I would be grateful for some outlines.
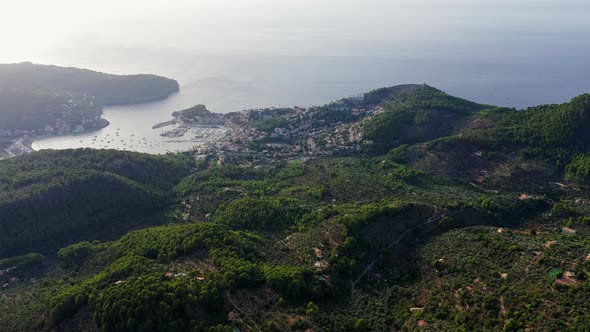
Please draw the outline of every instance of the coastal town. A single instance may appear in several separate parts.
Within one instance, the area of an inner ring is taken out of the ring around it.
[[[270,108],[245,110],[226,114],[217,114],[201,109],[202,113],[192,118],[185,116],[180,121],[181,113],[174,116],[179,123],[195,125],[223,126],[229,128],[226,135],[217,140],[212,140],[194,149],[195,157],[202,160],[207,160],[218,165],[231,164],[241,164],[254,165],[276,160],[304,160],[339,154],[345,154],[360,151],[363,144],[372,143],[364,139],[362,123],[370,117],[383,111],[383,107],[375,103],[366,103],[364,94],[341,99],[319,107]]]
[[[304,160],[340,154],[348,154],[360,151],[363,144],[372,143],[364,138],[363,122],[383,110],[380,103],[366,98],[366,93],[333,101],[323,106],[282,108],[275,107],[245,110],[224,114],[211,112],[203,105],[198,105],[172,113],[172,120],[154,124],[152,129],[158,129],[163,140],[170,142],[181,141],[195,143],[188,152],[193,154],[197,160],[217,165],[231,164],[240,165],[257,165],[279,160]],[[5,148],[5,157],[9,157],[32,152],[32,142],[37,139],[58,135],[76,134],[99,129],[108,125],[108,121],[100,117],[100,109],[94,106],[92,99],[74,99],[64,106],[64,111],[56,115],[50,124],[46,124],[42,129],[16,130],[0,130],[0,138],[11,138],[10,144]]]
[[[55,105],[56,110],[50,114],[45,123],[38,123],[34,128],[18,129],[0,128],[0,139],[7,145],[4,149],[4,154],[0,153],[0,157],[10,157],[32,152],[33,150],[31,146],[33,141],[47,136],[76,134],[103,128],[109,125],[108,121],[100,117],[103,108],[96,102],[94,97],[90,97],[85,95],[76,95],[70,94],[69,99],[60,101],[59,104]]]

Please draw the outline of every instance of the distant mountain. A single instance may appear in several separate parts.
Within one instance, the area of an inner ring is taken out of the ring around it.
[[[55,125],[55,120],[60,119],[70,123],[72,119],[78,121],[71,124],[80,124],[80,118],[92,118],[100,114],[103,105],[125,104],[142,102],[162,99],[179,90],[179,84],[175,80],[153,75],[112,75],[89,70],[66,67],[39,65],[26,62],[15,64],[0,64],[0,129],[37,129],[42,128],[46,125]]]

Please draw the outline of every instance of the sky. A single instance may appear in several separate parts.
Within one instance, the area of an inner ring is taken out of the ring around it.
[[[494,36],[510,39],[514,36],[529,33],[531,38],[542,38],[536,35],[535,25],[554,25],[555,33],[574,33],[587,27],[584,16],[590,14],[590,3],[580,0],[494,0],[300,0],[104,0],[100,1],[76,0],[0,0],[0,42],[2,46],[0,61],[36,60],[42,63],[45,55],[59,50],[65,52],[84,48],[88,45],[99,46],[139,47],[156,43],[162,47],[186,47],[211,53],[220,52],[249,53],[266,52],[328,55],[339,52],[355,52],[348,44],[362,41],[362,46],[387,55],[392,46],[383,40],[391,40],[397,43],[422,42],[438,47],[432,35],[434,30],[445,43],[460,43],[466,40]],[[276,34],[282,34],[283,42],[280,48],[268,48],[267,39],[276,39]]]
[[[590,48],[590,1],[584,0],[100,0],[0,0],[0,63],[31,61],[37,63],[86,68],[118,74],[153,73],[174,78],[180,81],[184,91],[195,91],[193,97],[203,101],[231,100],[230,108],[245,105],[311,100],[315,103],[346,93],[355,93],[381,85],[412,82],[429,82],[460,95],[488,102],[523,105],[539,102],[561,101],[588,89]],[[228,99],[228,91],[241,95]]]

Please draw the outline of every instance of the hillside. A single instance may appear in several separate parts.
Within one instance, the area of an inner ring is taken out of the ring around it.
[[[210,116],[212,113],[208,110],[207,109],[205,105],[194,105],[196,106],[179,111],[173,112],[172,116],[180,118],[181,120],[188,121],[194,120],[195,117],[203,117]]]
[[[590,329],[590,212],[588,130],[588,96],[584,95],[560,105],[547,105],[520,111],[472,103],[425,85],[408,85],[371,91],[350,108],[365,108],[365,113],[338,107],[352,100],[309,110],[272,109],[249,113],[242,123],[258,126],[265,121],[296,123],[320,123],[325,135],[351,127],[370,137],[361,150],[298,160],[267,157],[268,151],[221,152],[226,163],[216,163],[220,155],[197,160],[183,156],[156,156],[108,151],[80,150],[36,153],[0,163],[0,216],[11,215],[1,220],[2,259],[0,263],[0,325],[10,330],[74,331],[79,330],[129,331],[247,331],[499,331],[546,330],[585,331]]]
[[[70,151],[47,151],[0,161],[0,248],[0,257],[34,251],[49,253],[67,244],[82,240],[110,238],[124,231],[148,222],[155,222],[150,218],[169,205],[170,196],[168,192],[189,170],[187,163],[180,157],[162,157],[111,151],[74,150]]]
[[[493,106],[479,104],[455,97],[427,85],[410,88],[396,93],[396,87],[386,89],[387,93],[380,92],[385,97],[377,102],[383,105],[383,111],[369,120],[365,126],[366,138],[373,141],[371,148],[377,152],[384,152],[399,145],[425,142],[454,133],[468,119],[476,113],[486,109],[494,109]]]
[[[41,129],[46,125],[55,125],[56,119],[64,120],[72,125],[83,124],[82,118],[91,119],[100,114],[103,105],[126,104],[162,99],[179,89],[178,83],[173,80],[153,75],[113,75],[82,69],[40,65],[29,63],[20,63],[16,64],[0,64],[0,129]]]
[[[529,189],[547,185],[550,181],[561,181],[565,177],[580,182],[586,182],[588,178],[587,152],[590,146],[588,114],[590,108],[589,95],[583,95],[561,105],[544,105],[521,111],[501,109],[485,110],[471,115],[463,120],[462,124],[449,135],[420,144],[400,146],[390,152],[398,157],[398,160],[420,169],[437,174],[467,179],[498,189],[508,186],[519,186],[523,189]]]

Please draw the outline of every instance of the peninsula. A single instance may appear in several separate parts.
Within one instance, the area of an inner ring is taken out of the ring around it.
[[[179,84],[175,80],[153,75],[112,75],[84,69],[42,65],[26,62],[14,64],[0,64],[0,148],[7,149],[6,155],[16,155],[31,151],[27,144],[34,137],[75,133],[98,129],[108,125],[107,121],[100,118],[104,106],[137,103],[162,99],[179,90]]]

